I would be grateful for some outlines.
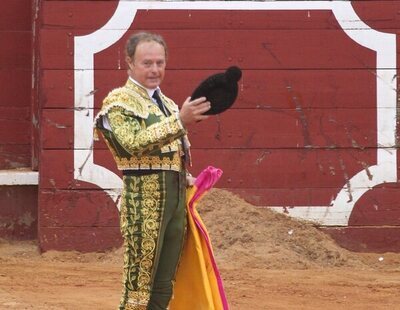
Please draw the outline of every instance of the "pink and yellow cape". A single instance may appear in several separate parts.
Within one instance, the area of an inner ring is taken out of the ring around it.
[[[228,305],[219,271],[217,267],[208,233],[205,226],[196,210],[196,206],[199,200],[218,180],[222,174],[222,170],[212,167],[208,167],[200,173],[195,182],[194,186],[188,189],[187,196],[188,225],[187,238],[177,273],[174,289],[174,297],[171,302],[170,306],[170,310],[228,310]]]

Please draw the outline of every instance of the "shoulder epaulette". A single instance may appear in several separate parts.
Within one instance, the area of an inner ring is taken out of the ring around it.
[[[144,102],[144,99],[141,95],[126,87],[121,87],[111,91],[104,100],[102,108],[98,115],[98,116],[105,115],[111,108],[116,107],[120,107],[134,114],[135,116],[146,119],[148,117],[149,113],[148,105]]]

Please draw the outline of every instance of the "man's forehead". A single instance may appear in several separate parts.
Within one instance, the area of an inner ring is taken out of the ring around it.
[[[160,44],[154,41],[145,41],[145,42],[138,44],[135,55],[136,54],[140,54],[143,58],[148,58],[161,57],[165,58],[165,51],[164,47]]]
[[[165,50],[163,45],[156,41],[150,40],[149,41],[145,41],[139,42],[136,49],[160,49]]]

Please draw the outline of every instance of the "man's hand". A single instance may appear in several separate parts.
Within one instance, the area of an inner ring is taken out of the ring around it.
[[[210,116],[206,115],[201,115],[210,109],[211,105],[209,101],[206,101],[206,98],[204,97],[199,98],[192,101],[190,97],[188,97],[183,104],[179,114],[181,120],[184,126],[197,122],[207,119]]]
[[[191,175],[187,175],[186,178],[187,183],[187,187],[193,186],[195,184],[196,178]]]

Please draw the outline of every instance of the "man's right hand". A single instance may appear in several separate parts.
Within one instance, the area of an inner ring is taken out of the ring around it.
[[[202,115],[211,108],[211,104],[205,97],[201,97],[192,101],[190,97],[188,97],[183,104],[179,113],[180,119],[184,126],[197,122],[207,119],[209,115]]]

